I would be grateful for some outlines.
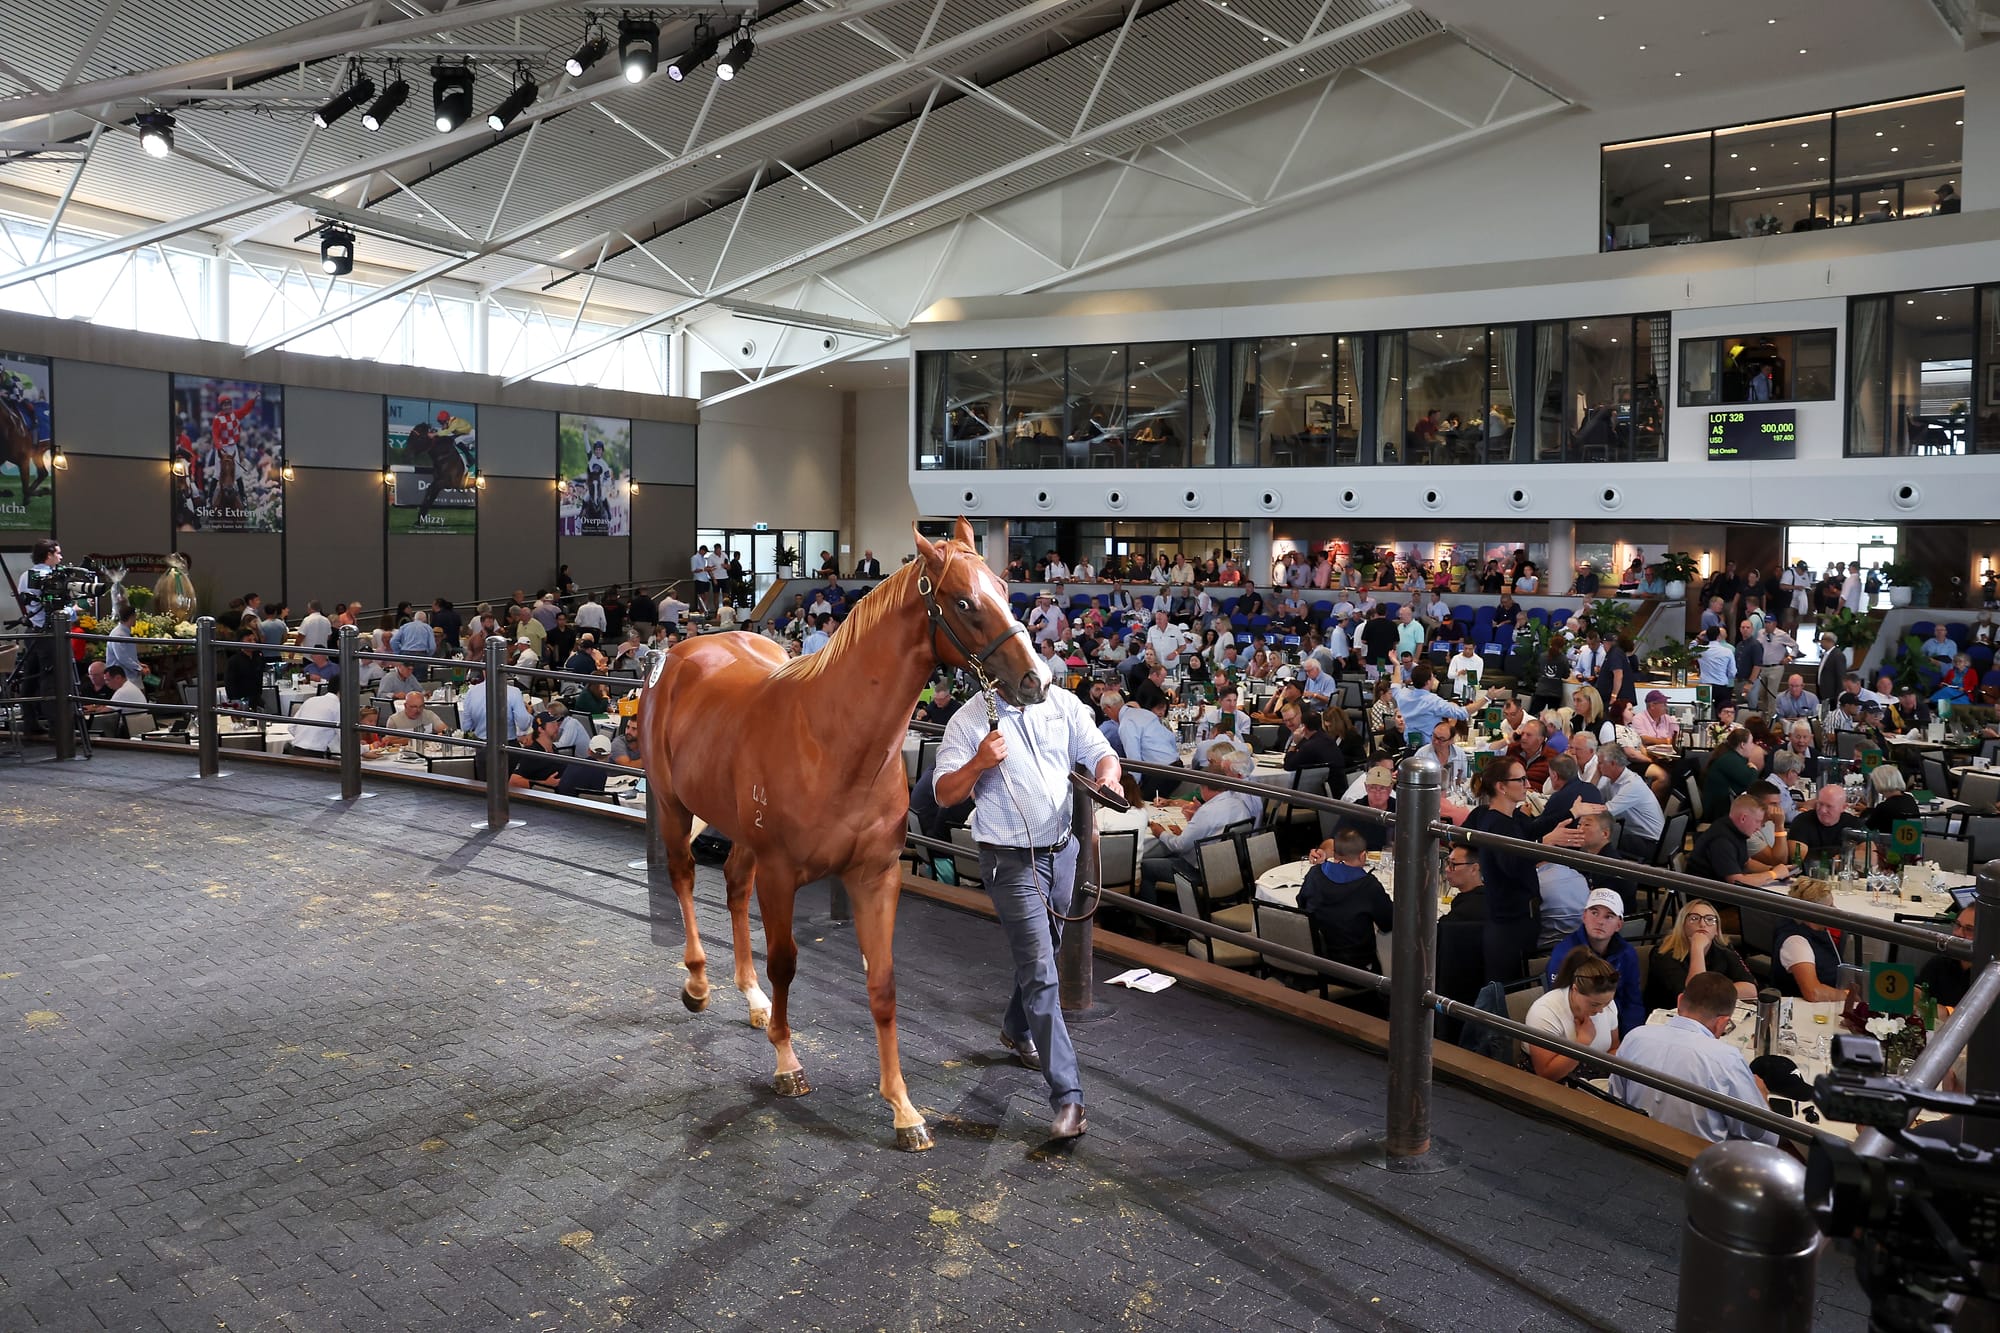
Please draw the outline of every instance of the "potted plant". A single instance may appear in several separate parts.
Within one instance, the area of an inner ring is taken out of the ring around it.
[[[1889,659],[1891,671],[1898,691],[1913,690],[1921,697],[1926,697],[1932,692],[1940,672],[1924,652],[1922,639],[1918,635],[1910,634],[1903,637],[1899,654]]]
[[[1678,683],[1693,661],[1693,654],[1688,644],[1677,638],[1670,638],[1647,659],[1647,666],[1662,673],[1673,683]]]
[[[1916,584],[1921,577],[1921,571],[1912,561],[1890,561],[1881,566],[1880,573],[1882,582],[1889,590],[1891,605],[1895,607],[1905,607],[1911,604]]]
[[[1634,606],[1630,603],[1607,598],[1591,602],[1586,610],[1587,622],[1608,640],[1622,636],[1634,616]]]
[[[789,579],[794,577],[798,562],[798,554],[795,548],[781,546],[776,553],[777,574],[780,579]]]
[[[1876,635],[1876,626],[1865,614],[1844,609],[1820,616],[1819,629],[1834,635],[1838,645],[1853,652],[1864,652],[1872,646]]]
[[[1663,585],[1663,595],[1670,600],[1680,600],[1686,598],[1688,585],[1700,578],[1699,565],[1692,556],[1685,552],[1670,552],[1663,555],[1653,567],[1654,573]]]

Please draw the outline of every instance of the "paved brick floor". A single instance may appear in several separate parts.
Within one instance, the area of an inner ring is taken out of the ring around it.
[[[388,786],[350,808],[330,799],[326,779],[246,767],[203,785],[181,758],[105,753],[88,763],[1,766],[0,1099],[8,1180],[0,1198],[0,1329],[1242,1329],[1668,1329],[1675,1293],[1678,1181],[1665,1172],[1446,1088],[1437,1118],[1463,1165],[1433,1177],[1392,1176],[1342,1158],[1336,1140],[1379,1123],[1382,1063],[1297,1027],[1178,988],[1155,997],[1118,995],[1113,1016],[1078,1028],[1093,1129],[1072,1154],[1045,1151],[1040,1080],[998,1060],[990,1041],[1004,976],[996,926],[919,901],[902,908],[899,967],[905,1071],[940,1140],[919,1158],[890,1151],[854,942],[809,899],[795,1012],[814,1095],[788,1103],[769,1093],[770,1049],[730,991],[700,1017],[678,1004],[678,951],[650,945],[634,833],[585,818],[530,811],[525,826],[487,836],[475,803]],[[1845,1262],[1828,1265],[1820,1328],[1862,1328]],[[718,873],[703,870],[704,925],[726,940]]]

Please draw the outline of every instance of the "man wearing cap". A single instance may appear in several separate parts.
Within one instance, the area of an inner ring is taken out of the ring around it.
[[[1644,1026],[1627,1035],[1619,1050],[1620,1057],[1648,1069],[1754,1105],[1765,1105],[1765,1092],[1739,1049],[1720,1039],[1734,1015],[1737,997],[1734,983],[1722,972],[1705,971],[1690,977],[1679,997],[1676,1015],[1661,1024]],[[1777,1144],[1776,1134],[1615,1074],[1610,1081],[1611,1096],[1659,1121],[1715,1143],[1732,1138]]]
[[[563,722],[555,713],[545,710],[534,714],[529,731],[509,747],[509,786],[518,789],[538,788],[552,790],[558,788],[565,766],[555,754]]]
[[[1678,736],[1678,722],[1668,711],[1668,696],[1662,691],[1655,689],[1647,692],[1643,701],[1644,707],[1632,717],[1632,726],[1638,737],[1649,746],[1673,746]],[[1726,705],[1729,701],[1726,697],[1720,697],[1718,701]]]
[[[1899,690],[1896,700],[1886,715],[1889,728],[1899,734],[1927,727],[1933,717],[1929,703],[1922,698],[1914,686],[1906,686]]]
[[[1621,934],[1625,907],[1617,891],[1601,887],[1592,889],[1585,902],[1580,925],[1572,932],[1554,945],[1543,979],[1544,989],[1553,989],[1562,961],[1573,948],[1586,947],[1612,965],[1619,975],[1615,1004],[1621,1038],[1645,1024],[1646,1015],[1641,998],[1642,968],[1636,950]]]
[[[1829,735],[1841,732],[1858,731],[1862,730],[1861,701],[1856,692],[1844,691],[1837,696],[1837,706],[1827,715],[1822,724],[1824,732]]]

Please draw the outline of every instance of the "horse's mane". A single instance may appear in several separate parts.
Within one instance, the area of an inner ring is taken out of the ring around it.
[[[923,563],[915,560],[903,566],[855,602],[845,620],[837,628],[827,645],[817,653],[792,659],[774,673],[774,677],[804,683],[814,680],[854,646],[857,640],[871,632],[877,624],[888,617],[899,602]]]

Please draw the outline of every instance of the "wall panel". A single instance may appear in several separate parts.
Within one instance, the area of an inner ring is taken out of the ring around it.
[[[295,616],[304,616],[306,602],[317,598],[330,618],[337,603],[359,600],[368,608],[384,605],[382,529],[385,490],[375,471],[299,467],[287,488],[286,595]],[[295,407],[287,409],[291,421],[299,420],[300,411]]]
[[[687,424],[634,420],[633,425],[633,478],[641,484],[692,485],[696,483],[698,462],[698,428]]]
[[[537,479],[491,476],[480,500],[478,593],[497,600],[518,587],[529,591],[552,585],[557,565],[557,498],[549,475],[553,470],[553,438],[550,434],[549,472]]]
[[[287,389],[286,418],[286,456],[289,463],[299,468],[352,469],[381,472],[384,455],[384,400],[380,395],[300,387]]]
[[[478,425],[480,471],[489,478],[511,477],[553,479],[557,446],[557,416],[556,412],[485,405],[481,404]]]
[[[648,485],[643,486],[635,501],[633,549],[633,579],[653,591],[663,583],[686,577],[695,546],[696,512],[696,488],[691,485]]]
[[[284,597],[285,534],[276,533],[184,532],[174,533],[174,549],[188,557],[190,577],[195,587],[200,610],[225,621],[228,603],[250,592],[257,592],[268,601]],[[373,586],[380,587],[379,574]]]
[[[68,454],[88,454],[166,460],[169,446],[169,376],[162,372],[59,359],[54,362],[54,408],[55,440]]]
[[[170,550],[171,539],[167,464],[163,445],[154,459],[102,456],[73,451],[59,481],[58,532],[68,560],[75,561],[92,553],[155,553]],[[164,419],[164,390],[159,401]]]
[[[479,589],[475,564],[475,538],[468,536],[443,536],[413,533],[388,535],[386,574],[387,587],[386,604],[393,606],[405,600],[427,609],[432,599],[442,596],[462,608],[477,600]]]
[[[579,587],[595,587],[606,584],[628,582],[631,577],[632,542],[628,537],[564,537],[560,540],[559,561],[569,565],[571,576]],[[641,498],[646,498],[642,489]]]

